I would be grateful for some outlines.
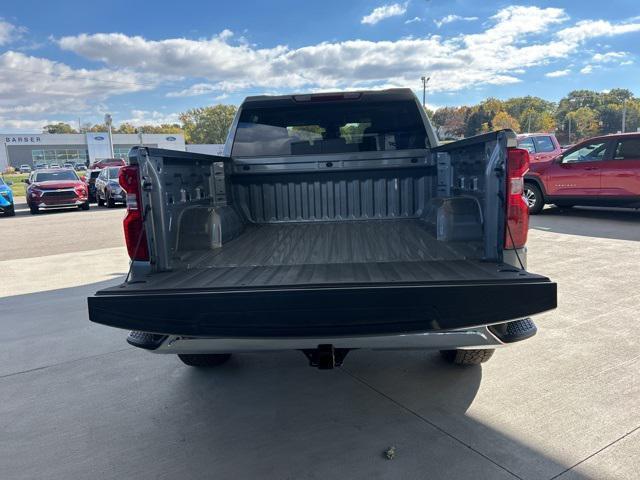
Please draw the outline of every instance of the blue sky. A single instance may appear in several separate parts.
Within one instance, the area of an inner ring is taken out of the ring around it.
[[[189,108],[224,103],[240,103],[245,95],[408,86],[421,95],[421,74],[430,75],[427,103],[432,106],[471,104],[490,96],[501,98],[534,94],[555,101],[572,89],[585,88],[599,90],[623,87],[640,94],[640,11],[634,1],[495,2],[418,0],[400,1],[342,1],[196,2],[114,0],[90,7],[88,2],[14,2],[0,13],[0,131],[39,131],[43,124],[55,121],[98,123],[105,112],[112,112],[115,122],[160,123],[177,121],[177,114]]]

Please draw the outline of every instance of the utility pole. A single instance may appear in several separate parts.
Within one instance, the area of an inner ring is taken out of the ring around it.
[[[627,100],[626,98],[623,102],[622,119],[621,133],[625,133],[626,125],[626,114],[627,108],[626,103],[627,105]]]
[[[529,111],[528,118],[528,122],[527,133],[530,133],[531,119],[531,111]]]
[[[568,143],[571,144],[571,117],[569,116],[567,116],[568,122]]]
[[[108,114],[105,114],[104,119],[105,123],[108,128],[108,134],[110,153],[110,158],[114,158],[114,151],[112,135],[112,118],[111,114],[106,113]]]
[[[423,83],[423,107],[426,111],[426,86],[430,79],[430,77],[422,76],[421,79]]]

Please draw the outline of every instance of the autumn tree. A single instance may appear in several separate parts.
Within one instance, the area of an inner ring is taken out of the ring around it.
[[[43,128],[43,133],[56,134],[70,134],[77,133],[77,131],[67,123],[59,122],[58,123],[45,125]]]
[[[512,117],[505,111],[501,111],[496,114],[491,121],[492,130],[511,129],[517,132],[520,130],[520,125],[518,121]]]
[[[179,117],[182,123],[187,143],[204,144],[220,144],[225,142],[230,127],[237,109],[234,105],[220,105],[199,108],[195,108],[181,114]]]

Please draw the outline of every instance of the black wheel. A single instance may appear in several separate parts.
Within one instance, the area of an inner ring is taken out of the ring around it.
[[[5,216],[15,216],[15,205],[13,204],[11,204],[9,208],[5,211]]]
[[[529,213],[533,215],[539,213],[543,209],[544,205],[544,198],[542,193],[539,187],[532,183],[525,183],[524,190],[524,195],[528,205],[529,209]]]
[[[231,354],[178,354],[179,359],[185,364],[189,366],[196,367],[212,367],[224,364],[226,362],[231,358]]]
[[[104,200],[102,199],[98,193],[96,193],[96,197],[98,206],[104,206]]]
[[[109,208],[114,208],[115,206],[115,202],[111,197],[108,191],[106,192],[105,193],[105,201],[108,209]]]
[[[465,350],[457,349],[459,350],[443,350],[440,352],[443,358],[448,362],[457,365],[477,365],[488,361],[492,356],[494,352],[494,349],[487,349]]]
[[[90,209],[90,204],[88,200],[84,203],[80,205],[79,204],[79,209],[84,210],[86,210],[85,211]]]
[[[36,206],[31,206],[31,205],[29,206],[30,212],[33,216],[34,215],[39,213],[39,208]]]

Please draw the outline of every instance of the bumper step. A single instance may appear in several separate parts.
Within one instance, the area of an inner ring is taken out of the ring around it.
[[[158,348],[164,341],[169,336],[137,331],[131,331],[127,338],[127,342],[131,345],[136,347],[145,349],[150,350],[154,350]]]
[[[528,318],[508,322],[503,324],[495,325],[489,327],[490,331],[500,339],[504,343],[512,343],[524,340],[534,336],[537,332],[537,328],[533,320]]]

